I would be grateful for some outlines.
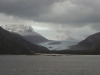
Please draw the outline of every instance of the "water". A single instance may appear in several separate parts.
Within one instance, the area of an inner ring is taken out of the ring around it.
[[[93,55],[95,56],[89,55],[66,55],[54,56],[38,55],[18,55],[20,56],[14,55],[1,55],[0,58],[0,75],[100,75],[100,56],[99,56]]]

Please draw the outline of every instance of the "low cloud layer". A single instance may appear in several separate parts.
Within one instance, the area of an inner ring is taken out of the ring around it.
[[[41,14],[46,12],[50,5],[51,7],[52,3],[53,3],[58,0],[0,0],[0,12],[3,13],[10,15],[22,17],[24,17],[30,19],[28,18],[33,18],[34,20],[34,17],[37,17]]]
[[[87,27],[91,28],[91,30],[100,31],[100,0],[0,0],[0,24],[4,24],[5,20],[7,25],[7,23],[19,23],[21,23],[20,22],[32,24],[36,24],[41,27],[41,26],[46,28],[46,27],[50,29],[50,28],[55,29],[72,29],[73,32],[75,27],[75,31],[77,28],[81,29]],[[91,31],[87,31],[90,33],[91,33]],[[85,31],[84,32],[85,34]]]
[[[29,19],[42,22],[46,22],[55,23],[75,26],[80,26],[87,25],[89,23],[95,23],[95,24],[100,22],[100,1],[98,0],[0,0],[0,13],[3,13],[9,15],[17,16],[23,18]]]

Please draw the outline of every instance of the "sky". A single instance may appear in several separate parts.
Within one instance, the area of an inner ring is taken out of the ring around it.
[[[36,31],[42,35],[49,39],[57,40],[59,36],[59,40],[68,38],[69,36],[74,39],[78,40],[82,40],[86,38],[88,36],[92,34],[100,31],[100,0],[0,0],[0,25],[15,24],[24,24],[31,25],[34,29]]]

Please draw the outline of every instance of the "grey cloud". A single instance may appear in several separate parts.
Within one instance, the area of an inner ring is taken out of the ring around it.
[[[61,9],[60,10],[56,12],[57,13],[50,11],[49,12],[49,13],[45,15],[43,15],[39,17],[36,18],[36,20],[40,21],[51,22],[65,25],[66,26],[70,25],[71,26],[77,27],[84,26],[86,25],[96,23],[94,24],[99,23],[100,23],[100,2],[99,0],[93,1],[95,0],[68,0],[68,1],[66,0],[58,3],[58,6],[60,6],[57,8],[55,8],[55,12],[58,8]],[[63,14],[60,14],[57,12],[61,12],[64,7],[64,11],[65,10]],[[63,7],[61,8],[59,8],[59,7]],[[64,3],[65,2],[65,5]],[[66,3],[67,2],[69,3]]]
[[[93,30],[95,30],[100,31],[100,23],[95,23],[91,26]]]
[[[49,6],[50,5],[57,0],[0,0],[0,12],[3,13],[10,15],[12,15],[22,17],[28,17],[26,18],[31,17],[33,17],[38,16],[38,15],[47,11],[47,9]]]
[[[100,1],[98,0],[0,0],[0,13],[3,13],[8,15],[17,16],[23,18],[30,19],[38,22],[42,22],[53,23],[60,24],[64,26],[80,27],[85,26],[91,24],[90,26],[92,26],[93,29],[98,29],[100,28],[98,24],[100,23]],[[95,27],[92,25],[93,24],[95,24]]]

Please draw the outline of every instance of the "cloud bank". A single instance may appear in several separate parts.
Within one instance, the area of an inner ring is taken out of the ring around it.
[[[4,22],[9,23],[18,22],[36,24],[41,27],[46,27],[50,29],[51,28],[56,30],[63,29],[67,30],[70,29],[71,31],[72,32],[78,29],[78,28],[81,29],[85,30],[85,27],[90,28],[90,32],[89,30],[88,33],[91,33],[92,29],[94,31],[92,32],[100,31],[100,0],[0,0],[0,24],[4,24]],[[85,31],[84,32],[85,34]]]

